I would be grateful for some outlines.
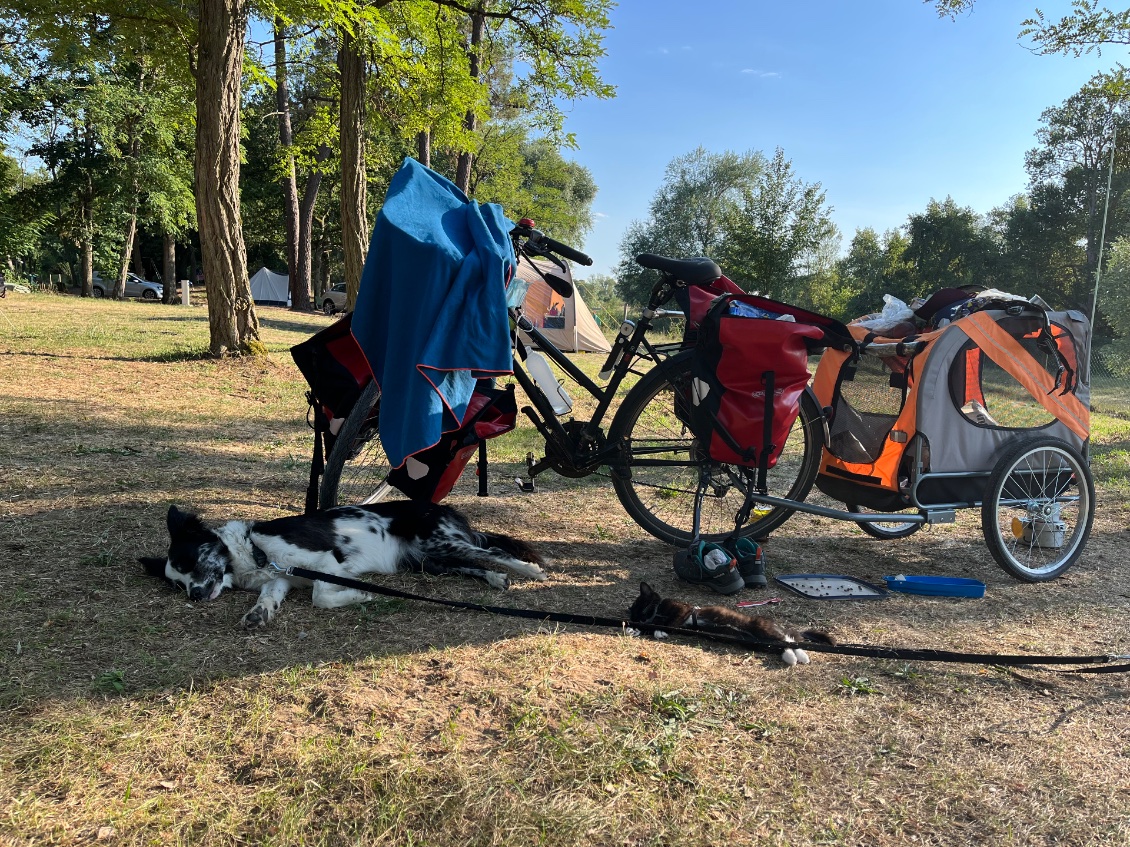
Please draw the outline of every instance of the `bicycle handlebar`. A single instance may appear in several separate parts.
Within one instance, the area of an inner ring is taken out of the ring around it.
[[[527,218],[522,218],[511,232],[512,235],[524,237],[539,251],[546,251],[557,254],[581,265],[589,266],[593,265],[593,260],[584,253],[563,243],[549,237],[534,227],[534,222]]]

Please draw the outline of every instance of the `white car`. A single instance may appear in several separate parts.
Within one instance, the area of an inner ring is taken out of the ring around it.
[[[320,307],[326,315],[332,315],[339,311],[344,311],[347,302],[346,283],[339,283],[332,286],[323,296]]]

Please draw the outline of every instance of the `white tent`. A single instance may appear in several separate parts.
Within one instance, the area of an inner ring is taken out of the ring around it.
[[[273,273],[264,266],[250,278],[251,294],[256,305],[290,306],[289,288],[289,276]]]
[[[572,296],[566,299],[551,289],[537,271],[567,278],[572,283],[571,273],[562,270],[552,262],[535,260],[536,270],[524,258],[518,265],[518,277],[531,281],[522,306],[524,315],[557,347],[563,351],[610,352],[611,347],[576,287]]]

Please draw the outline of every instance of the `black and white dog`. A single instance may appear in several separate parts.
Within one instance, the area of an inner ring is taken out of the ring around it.
[[[396,501],[362,506],[342,506],[307,515],[255,522],[234,520],[211,530],[196,516],[171,507],[166,518],[171,539],[167,559],[141,558],[147,572],[186,589],[192,601],[213,600],[227,587],[260,592],[257,603],[242,619],[247,628],[265,626],[274,616],[291,587],[311,585],[310,581],[286,575],[276,568],[300,567],[360,580],[367,574],[391,574],[404,569],[479,577],[495,588],[508,588],[508,576],[493,569],[507,569],[527,578],[546,580],[542,559],[527,543],[504,535],[474,532],[465,516],[449,506],[411,501]],[[315,580],[312,590],[312,605],[321,608],[336,608],[373,599],[371,594]]]

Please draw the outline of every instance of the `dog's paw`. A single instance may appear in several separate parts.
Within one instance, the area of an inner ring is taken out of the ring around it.
[[[485,580],[491,587],[500,590],[508,590],[511,585],[508,575],[498,572],[488,571]]]
[[[248,629],[255,629],[265,627],[269,622],[271,617],[269,609],[259,605],[255,605],[249,612],[245,614],[241,620],[241,624]]]

